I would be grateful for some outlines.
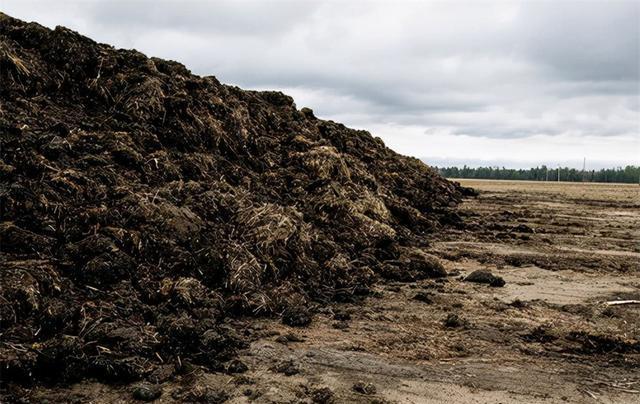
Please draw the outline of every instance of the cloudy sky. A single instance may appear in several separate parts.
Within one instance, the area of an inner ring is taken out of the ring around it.
[[[64,25],[115,47],[134,48],[147,54],[180,61],[198,75],[215,75],[220,81],[252,89],[279,89],[295,97],[298,107],[310,106],[319,117],[336,120],[382,137],[389,146],[402,153],[422,157],[435,164],[495,164],[518,167],[541,164],[581,166],[585,156],[590,167],[640,163],[640,1],[492,1],[407,2],[403,1],[161,1],[114,1],[0,0],[0,9],[9,15],[49,26]]]

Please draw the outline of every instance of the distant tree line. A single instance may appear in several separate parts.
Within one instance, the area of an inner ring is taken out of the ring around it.
[[[631,166],[594,170],[588,170],[584,171],[580,169],[568,168],[551,168],[544,166],[527,169],[512,169],[496,167],[482,167],[472,168],[465,165],[461,168],[457,167],[436,167],[442,175],[448,178],[489,179],[516,180],[545,181],[558,181],[558,170],[560,181],[583,182],[636,183],[640,183],[640,166]]]

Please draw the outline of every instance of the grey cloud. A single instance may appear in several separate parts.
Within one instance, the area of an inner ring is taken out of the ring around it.
[[[523,36],[526,46],[526,51],[530,58],[546,64],[553,74],[558,74],[569,80],[586,80],[603,81],[640,79],[640,37],[639,33],[640,13],[640,4],[636,2],[570,2],[528,3],[525,10],[529,24],[523,26]]]
[[[18,17],[38,20],[50,25],[65,24],[100,41],[183,62],[197,74],[216,75],[221,81],[249,88],[274,88],[293,92],[299,105],[311,106],[318,115],[363,128],[391,125],[408,128],[421,127],[452,135],[464,135],[480,138],[522,138],[538,135],[557,136],[598,136],[603,139],[614,136],[638,137],[640,122],[639,100],[640,68],[640,2],[611,2],[534,1],[522,2],[385,2],[350,1],[332,2],[308,1],[56,1],[0,0],[2,8]]]
[[[147,1],[116,0],[112,1],[89,2],[89,17],[97,23],[107,26],[118,26],[124,29],[167,29],[190,32],[198,34],[210,34],[215,33],[227,35],[249,36],[258,35],[264,36],[287,32],[296,21],[301,22],[310,16],[316,8],[316,4],[292,0],[282,0],[277,2],[277,8],[267,1],[238,1],[228,0],[211,2],[194,0],[172,1],[167,0]]]

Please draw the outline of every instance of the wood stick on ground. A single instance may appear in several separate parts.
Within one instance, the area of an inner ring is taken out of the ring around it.
[[[617,301],[610,301],[603,303],[608,306],[620,305],[639,304],[640,304],[640,300],[619,300]]]

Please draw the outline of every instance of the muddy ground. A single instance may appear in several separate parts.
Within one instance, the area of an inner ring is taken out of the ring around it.
[[[373,297],[324,307],[307,328],[293,328],[271,319],[236,319],[228,321],[253,341],[239,356],[248,369],[242,373],[208,373],[199,368],[187,369],[182,376],[163,382],[162,371],[157,374],[158,402],[193,401],[207,402],[306,403],[314,402],[403,403],[461,402],[466,403],[637,403],[640,399],[640,305],[608,306],[603,302],[626,299],[640,299],[640,186],[618,185],[476,181],[462,181],[480,191],[478,198],[469,198],[460,208],[460,215],[470,224],[467,230],[451,230],[428,248],[442,259],[451,276],[445,279],[377,285]],[[34,388],[23,392],[32,401],[45,398],[52,402],[129,402],[136,387],[85,382],[65,389]],[[502,288],[463,281],[464,276],[478,269],[487,269],[507,282]]]

